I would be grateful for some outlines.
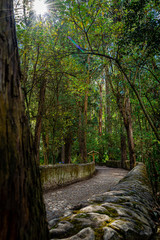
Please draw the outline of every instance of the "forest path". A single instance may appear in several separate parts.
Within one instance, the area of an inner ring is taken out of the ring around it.
[[[110,168],[103,166],[97,166],[96,168],[97,172],[92,178],[85,180],[57,189],[48,192],[43,194],[47,213],[47,218],[49,222],[53,217],[53,215],[58,216],[62,215],[64,211],[68,210],[72,207],[79,204],[80,202],[85,201],[93,196],[93,195],[103,193],[110,190],[111,188],[119,182],[119,180],[123,178],[128,172],[127,170],[116,168]]]

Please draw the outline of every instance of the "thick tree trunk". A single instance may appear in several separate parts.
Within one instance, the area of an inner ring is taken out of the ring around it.
[[[48,229],[46,221],[45,210],[42,197],[42,193],[39,170],[36,164],[34,151],[28,121],[25,115],[24,106],[20,86],[20,72],[18,59],[16,35],[15,30],[15,26],[13,14],[13,2],[9,0],[1,0],[0,3],[0,82],[0,156],[0,225],[0,240],[45,240],[49,239]]]

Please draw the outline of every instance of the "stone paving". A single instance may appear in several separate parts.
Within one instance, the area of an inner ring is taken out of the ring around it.
[[[46,193],[44,193],[44,200],[46,207],[47,215],[47,219],[51,228],[54,223],[50,220],[58,218],[65,212],[67,216],[67,211],[77,205],[88,200],[88,199],[97,194],[100,194],[110,190],[111,188],[119,182],[119,180],[123,178],[128,172],[127,170],[114,168],[108,168],[104,166],[100,166],[96,167],[97,172],[92,178],[72,184],[68,186],[53,190]]]
[[[66,194],[66,199],[64,195],[64,200],[67,204],[63,212],[63,204],[57,205],[57,209],[50,211],[47,210],[48,214],[48,222],[50,230],[50,239],[53,240],[102,240],[133,240],[137,239],[146,240],[158,240],[158,226],[160,214],[159,207],[154,197],[150,183],[147,175],[146,166],[142,163],[140,163],[125,176],[119,183],[115,185],[119,179],[117,178],[122,178],[122,170],[112,169],[107,169],[112,175],[106,174],[107,170],[106,168],[100,168],[97,175],[90,180],[71,185]],[[96,188],[91,187],[94,181]],[[64,193],[65,188],[63,188],[60,194]],[[73,190],[75,194],[71,194]],[[83,189],[81,195],[81,188]],[[123,172],[124,176],[126,172]],[[105,191],[111,189],[111,191]]]

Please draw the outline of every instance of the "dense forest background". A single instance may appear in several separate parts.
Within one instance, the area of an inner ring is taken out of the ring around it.
[[[70,163],[79,163],[92,161],[92,157],[86,154],[94,150],[98,152],[96,159],[96,163],[104,163],[108,160],[118,160],[123,161],[130,158],[131,167],[135,166],[135,161],[142,161],[146,163],[155,192],[157,192],[160,179],[160,71],[160,6],[156,0],[145,0],[141,1],[133,0],[96,0],[66,0],[46,1],[48,11],[44,14],[36,14],[33,8],[33,1],[26,0],[20,1],[14,1],[21,70],[22,87],[24,94],[26,111],[31,127],[37,154],[37,161],[41,164]]]

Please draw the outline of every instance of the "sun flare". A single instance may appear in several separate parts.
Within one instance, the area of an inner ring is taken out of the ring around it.
[[[46,12],[47,14],[47,6],[44,0],[35,0],[33,4],[33,10],[35,11],[36,15],[41,15],[41,16],[45,14]]]

